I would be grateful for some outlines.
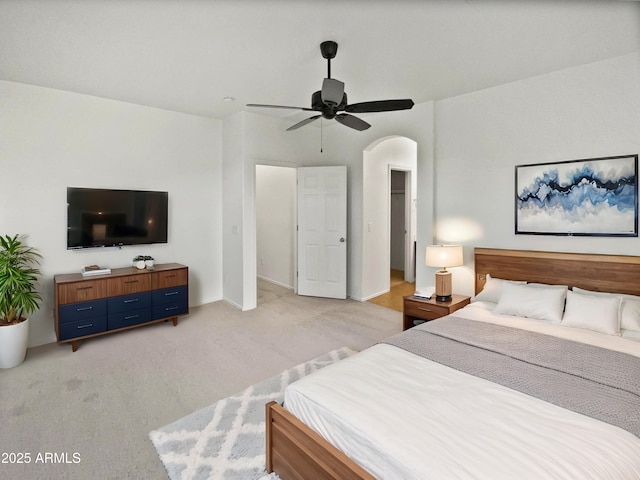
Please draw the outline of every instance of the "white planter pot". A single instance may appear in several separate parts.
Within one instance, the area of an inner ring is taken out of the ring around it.
[[[22,363],[25,359],[28,341],[29,331],[29,319],[18,324],[7,326],[0,326],[0,368],[4,369],[14,367]]]

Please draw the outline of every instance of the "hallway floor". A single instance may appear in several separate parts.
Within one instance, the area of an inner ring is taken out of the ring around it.
[[[392,269],[390,273],[390,291],[386,293],[368,300],[369,302],[401,312],[403,311],[403,296],[412,295],[415,291],[415,283],[405,282],[404,279],[404,272],[400,270],[396,270]]]

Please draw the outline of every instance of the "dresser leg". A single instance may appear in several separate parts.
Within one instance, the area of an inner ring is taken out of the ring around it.
[[[71,342],[72,348],[72,352],[76,352],[77,350],[78,343],[77,341],[73,341]]]
[[[176,326],[177,326],[178,321],[178,317],[173,317],[163,320],[166,322],[168,322],[170,319],[173,323],[174,328]]]

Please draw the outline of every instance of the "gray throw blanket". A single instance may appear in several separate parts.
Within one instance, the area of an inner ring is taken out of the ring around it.
[[[559,406],[622,428],[640,437],[640,358],[630,355],[534,332],[450,316],[445,318],[428,322],[389,338],[385,342],[450,367],[510,388]]]

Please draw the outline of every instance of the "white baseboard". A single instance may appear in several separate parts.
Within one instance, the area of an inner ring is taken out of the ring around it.
[[[222,300],[240,310],[243,310],[243,307],[237,303],[225,297],[224,296]]]
[[[279,286],[293,291],[294,287],[293,286],[284,284],[280,282],[274,280],[257,274],[257,278]]]
[[[390,292],[390,289],[387,289],[374,294],[365,297],[360,301],[367,301],[371,299],[384,294]]]

